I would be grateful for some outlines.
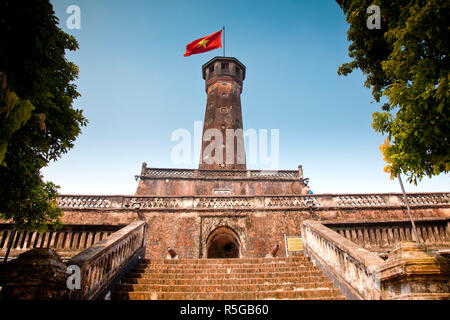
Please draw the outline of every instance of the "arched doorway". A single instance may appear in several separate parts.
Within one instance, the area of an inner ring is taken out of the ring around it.
[[[235,231],[230,228],[226,227],[219,227],[210,233],[207,240],[207,258],[239,258],[240,254],[240,243],[239,238]]]

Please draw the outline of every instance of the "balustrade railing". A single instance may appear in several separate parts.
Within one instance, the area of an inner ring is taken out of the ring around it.
[[[368,207],[387,206],[389,201],[388,197],[380,195],[340,195],[333,198],[334,202],[337,207]]]
[[[351,299],[365,299],[369,300],[390,299],[449,299],[448,286],[450,265],[448,258],[444,258],[446,250],[441,250],[449,247],[449,243],[440,242],[438,250],[431,248],[429,241],[418,245],[410,239],[390,239],[393,250],[383,259],[347,238],[349,232],[352,238],[358,234],[362,236],[365,232],[359,233],[355,223],[342,228],[337,225],[329,224],[335,231],[318,221],[307,220],[302,222],[302,234],[305,253],[327,274],[344,295]],[[415,223],[418,228],[433,228],[439,226],[447,230],[429,230],[433,241],[448,239],[448,219],[441,221],[420,221]],[[385,228],[391,226],[398,228],[402,227],[403,221],[394,221],[384,223]],[[337,233],[344,230],[347,237]],[[387,232],[384,236],[390,237]]]
[[[123,196],[110,196],[102,195],[98,196],[94,195],[62,195],[58,197],[57,203],[60,207],[77,209],[106,209],[121,208],[123,205]]]
[[[239,197],[231,197],[227,198],[219,197],[200,197],[194,199],[194,207],[204,209],[215,209],[250,208],[254,207],[254,203],[253,198]]]
[[[79,195],[61,195],[57,201],[60,207],[68,210],[72,209],[93,210],[134,209],[138,207],[144,209],[169,209],[230,208],[240,207],[251,209],[300,209],[304,208],[327,209],[377,208],[388,207],[404,207],[403,199],[401,194],[322,194],[318,195],[263,196],[190,196],[181,197],[173,196],[160,197],[150,196],[101,196]],[[420,193],[420,194],[407,194],[411,207],[421,207],[450,206],[450,193]]]
[[[44,233],[40,233],[36,231],[19,231],[13,232],[13,226],[10,224],[0,224],[0,257],[5,256],[8,245],[12,240],[9,257],[14,258],[25,251],[37,248],[50,248],[55,250],[58,254],[64,258],[73,256],[79,252],[106,238],[111,234],[120,229],[120,226],[96,225],[65,225],[56,230],[50,230]]]
[[[133,260],[136,260],[137,254],[144,258],[147,233],[147,224],[143,221],[138,221],[132,223],[109,236],[108,238],[96,243],[95,245],[83,251],[68,261],[68,265],[76,265],[80,268],[81,276],[81,291],[77,298],[84,299],[95,299],[110,286],[114,279],[121,275]]]
[[[343,223],[344,222],[326,223],[325,225],[347,239],[368,250],[386,254],[391,249],[398,243],[402,241],[416,241],[415,235],[412,229],[411,221],[387,221],[365,222]],[[424,220],[416,220],[415,222],[419,237],[420,243],[424,244],[431,248],[436,247],[446,246],[450,247],[450,236],[449,219],[428,219]]]
[[[283,178],[304,178],[299,176],[299,172],[297,171],[289,171],[285,170],[281,171],[263,171],[265,170],[258,171],[254,170],[256,171],[250,171],[250,176],[253,177],[264,177]]]
[[[285,178],[295,179],[304,178],[299,176],[299,171],[297,170],[223,170],[207,170],[185,169],[154,168],[145,168],[142,173],[142,175],[137,177],[148,177],[161,178],[165,177],[169,178],[174,177],[180,178],[185,177],[189,178],[196,177],[231,177],[240,178],[244,177],[249,178],[255,177],[262,178],[274,178],[272,179]]]
[[[274,196],[272,197],[265,197],[265,206],[269,208],[301,208],[320,207],[320,203],[318,198],[310,196]]]
[[[410,205],[428,205],[432,204],[449,203],[450,201],[450,194],[448,193],[437,193],[435,194],[408,194],[407,196],[407,200]],[[405,199],[401,198],[401,203],[404,204],[404,200]]]
[[[321,224],[320,222],[308,220],[303,222],[302,233],[304,247],[307,254],[319,260],[319,263],[349,286],[356,295],[363,299],[373,299],[378,300],[381,296],[380,274],[384,261],[376,255],[366,250],[330,229]]]
[[[124,197],[123,204],[124,208],[136,208],[136,205],[139,205],[139,208],[144,209],[149,209],[174,208],[174,209],[183,207],[183,199],[174,197]]]
[[[144,175],[146,176],[153,177],[190,177],[194,176],[194,170],[178,169],[163,169],[147,168],[145,171]]]

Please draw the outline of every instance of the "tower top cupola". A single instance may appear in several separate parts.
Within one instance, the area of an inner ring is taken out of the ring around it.
[[[206,88],[212,79],[214,82],[216,77],[227,76],[231,77],[238,81],[242,86],[242,83],[245,78],[246,71],[246,67],[237,59],[232,57],[226,57],[216,56],[202,66],[202,74],[203,78],[206,82]]]

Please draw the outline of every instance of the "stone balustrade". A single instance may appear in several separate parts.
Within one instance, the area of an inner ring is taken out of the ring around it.
[[[95,245],[83,251],[71,259],[67,265],[75,265],[79,266],[81,273],[81,291],[77,297],[81,299],[94,299],[107,289],[107,287],[112,285],[115,278],[120,276],[133,260],[137,260],[145,255],[145,247],[147,236],[147,224],[143,221],[132,222],[132,223],[116,232],[106,239],[96,243]]]
[[[242,209],[263,209],[267,210],[276,209],[340,209],[377,208],[400,208],[404,207],[402,194],[330,194],[308,195],[278,196],[206,196],[182,197],[170,196],[164,197],[142,196],[118,196],[62,195],[58,198],[58,204],[62,209],[102,210],[106,209],[110,210],[117,209],[125,210],[138,208],[147,210],[176,209],[200,209],[204,208],[211,209],[237,208]],[[450,193],[413,193],[407,195],[411,207],[450,207]]]
[[[387,206],[390,202],[394,202],[398,199],[388,199],[390,198],[382,195],[373,194],[375,195],[340,195],[333,197],[334,204],[338,207],[365,207],[370,206],[368,207]]]
[[[168,208],[172,209],[183,208],[184,203],[183,198],[171,197],[123,197],[122,204],[123,204],[122,208],[128,208],[137,209],[135,208],[144,209],[161,209]]]
[[[63,195],[58,198],[58,205],[65,208],[88,209],[102,209],[123,208],[123,196],[109,196],[103,195],[99,196],[91,195]]]
[[[275,196],[271,197],[264,197],[264,203],[266,208],[306,208],[321,207],[321,203],[319,201],[318,197],[308,196]],[[322,204],[326,204],[323,201]]]
[[[450,194],[448,193],[447,193],[425,194],[409,194],[407,197],[408,203],[411,205],[422,205],[439,204],[444,202],[449,203],[450,198],[449,200]],[[404,197],[400,198],[401,203],[404,204],[404,199],[402,198]]]
[[[347,223],[343,222],[335,222],[325,223],[326,226],[335,231],[344,237],[360,246],[373,252],[377,252],[384,257],[392,250],[395,245],[403,241],[410,241],[415,242],[416,240],[410,220],[403,221],[390,221],[358,222]],[[423,220],[416,220],[415,222],[420,242],[430,248],[450,247],[450,230],[449,219],[427,219]]]
[[[234,178],[258,178],[281,179],[303,179],[298,170],[273,170],[275,171],[267,170],[208,170],[186,169],[153,168],[144,168],[141,174],[138,178],[205,178],[209,177]]]
[[[347,298],[354,299],[381,300],[403,299],[450,299],[450,260],[444,254],[449,250],[442,250],[449,247],[449,243],[441,244],[441,250],[437,250],[430,249],[429,243],[418,245],[414,242],[401,240],[392,244],[392,250],[384,260],[355,243],[318,221],[307,220],[302,223],[302,235],[305,252],[328,276]],[[349,230],[356,227],[352,226],[348,226]],[[399,225],[403,222],[393,222]],[[435,220],[434,225],[439,224]]]
[[[194,176],[195,172],[195,170],[183,169],[166,169],[150,168],[146,168],[143,174],[144,176],[149,177],[190,177]]]
[[[199,197],[194,199],[194,207],[201,209],[227,209],[240,208],[238,209],[247,208],[253,208],[255,205],[253,198],[241,197],[226,197],[228,198],[220,197]]]
[[[37,248],[47,248],[54,249],[63,259],[70,257],[91,246],[95,243],[104,239],[122,227],[120,226],[96,225],[63,225],[60,229],[47,231],[49,232],[41,233],[34,231],[20,231],[13,232],[13,226],[10,224],[0,224],[0,257],[4,257],[7,250],[8,244],[12,241],[9,257],[13,258],[26,251]]]
[[[349,291],[351,296],[361,299],[377,300],[381,298],[380,273],[384,261],[376,255],[364,249],[317,221],[308,220],[303,222],[302,229],[303,242],[305,250],[312,259],[328,272],[328,275],[343,292]]]

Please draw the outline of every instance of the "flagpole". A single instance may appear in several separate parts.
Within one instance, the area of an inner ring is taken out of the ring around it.
[[[416,240],[417,245],[420,246],[420,241],[416,227],[411,211],[407,198],[405,190],[399,173],[397,176],[399,181],[403,196],[404,202],[407,208],[407,210],[409,214],[411,223],[412,223],[412,227]]]
[[[223,55],[225,58],[225,27],[224,25],[222,29],[223,31],[223,43],[224,41],[223,48]]]

